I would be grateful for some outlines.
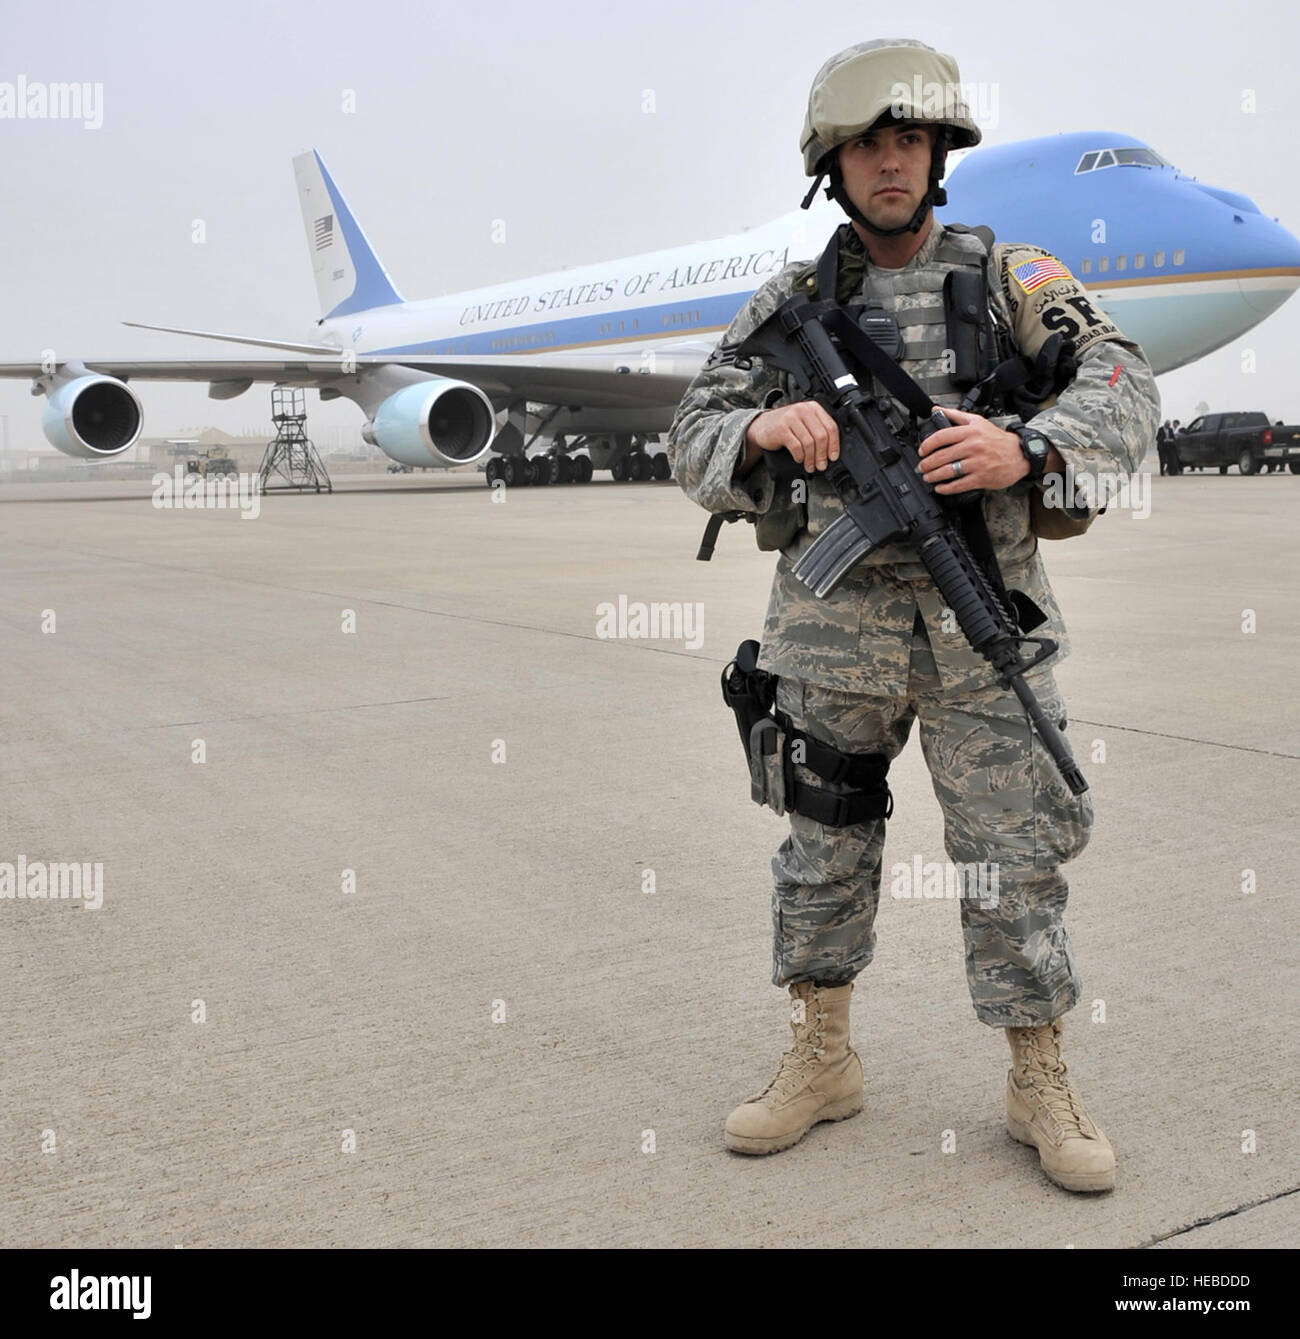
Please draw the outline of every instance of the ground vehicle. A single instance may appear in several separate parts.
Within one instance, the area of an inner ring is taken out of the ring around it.
[[[198,475],[202,477],[216,477],[222,475],[234,475],[238,473],[236,462],[221,448],[211,448],[198,457],[192,457],[186,461],[186,475]]]
[[[1272,425],[1262,412],[1241,412],[1203,415],[1181,431],[1172,444],[1176,453],[1177,464],[1173,472],[1217,466],[1221,474],[1226,473],[1230,465],[1236,464],[1242,474],[1253,475],[1265,466],[1271,471],[1286,466],[1294,473],[1300,474],[1300,425]]]

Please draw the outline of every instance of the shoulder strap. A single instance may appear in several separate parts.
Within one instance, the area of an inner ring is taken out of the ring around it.
[[[986,251],[991,251],[995,241],[995,235],[992,229],[986,225],[969,226],[957,223],[944,223],[943,226],[949,231],[974,235],[984,244]]]
[[[817,262],[817,295],[819,299],[837,300],[838,287],[839,249],[841,238],[841,231],[837,227]]]

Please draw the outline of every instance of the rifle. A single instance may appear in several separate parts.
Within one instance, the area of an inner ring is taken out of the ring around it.
[[[755,355],[790,375],[806,398],[814,398],[836,419],[841,453],[824,474],[842,503],[844,514],[816,538],[796,563],[792,572],[818,599],[828,596],[851,568],[877,547],[895,542],[910,541],[971,646],[992,665],[1002,686],[1014,690],[1072,794],[1079,795],[1089,788],[1062,734],[1046,716],[1023,676],[1056,652],[1059,645],[1050,638],[1027,636],[1008,609],[1004,596],[977,563],[955,518],[961,504],[936,495],[917,470],[921,459],[916,448],[892,432],[876,399],[864,390],[832,337],[833,331],[867,367],[893,388],[900,379],[910,383],[913,403],[920,389],[860,331],[840,304],[794,295],[734,349],[738,367]],[[790,479],[805,473],[785,449],[765,454],[776,477]],[[951,424],[941,410],[933,409],[921,423],[918,441]],[[1030,659],[1024,657],[1026,643],[1039,647]]]

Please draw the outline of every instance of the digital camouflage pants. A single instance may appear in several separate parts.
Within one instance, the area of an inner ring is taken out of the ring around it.
[[[1069,888],[1058,867],[1086,847],[1094,818],[1090,796],[1072,797],[1014,693],[994,685],[962,693],[944,693],[927,639],[919,626],[913,633],[906,698],[882,697],[844,692],[782,677],[776,703],[800,729],[845,751],[900,754],[917,719],[923,752],[944,817],[946,853],[952,863],[997,865],[997,898],[959,897],[968,985],[978,1019],[994,1027],[1032,1026],[1049,1021],[1073,1007],[1082,991],[1063,917]],[[791,830],[773,860],[774,986],[807,980],[833,986],[850,982],[872,961],[883,865],[884,819],[835,828],[791,812]],[[1050,720],[1064,723],[1064,705],[1050,670],[1038,669],[1027,678]],[[806,784],[826,784],[797,764],[794,775]]]

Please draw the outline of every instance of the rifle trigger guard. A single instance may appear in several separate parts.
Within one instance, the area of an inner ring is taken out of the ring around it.
[[[1033,643],[1041,648],[1032,659],[1020,666],[1017,672],[1023,674],[1031,670],[1048,659],[1058,651],[1059,645],[1055,640],[1043,637],[1024,636],[1020,639],[1022,643]]]

